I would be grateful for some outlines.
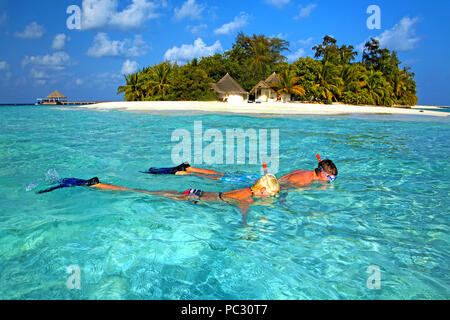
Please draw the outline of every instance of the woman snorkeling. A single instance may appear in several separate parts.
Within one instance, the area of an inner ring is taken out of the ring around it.
[[[212,193],[214,192],[207,192],[196,189],[189,189],[181,193],[176,191],[150,191],[138,189],[132,191],[160,196],[176,200],[189,200],[209,202],[223,202],[233,204],[254,204],[254,198],[265,198],[277,195],[280,190],[280,186],[276,177],[271,174],[267,174],[259,179],[253,186],[247,188],[234,190],[226,192]]]
[[[151,191],[143,189],[135,189],[105,184],[101,183],[97,177],[88,180],[84,180],[72,178],[62,180],[60,185],[44,190],[37,192],[40,194],[50,192],[60,188],[80,186],[85,186],[102,190],[117,191],[128,191],[154,195],[180,201],[192,201],[196,203],[200,201],[205,202],[223,202],[227,204],[234,205],[238,207],[243,215],[244,223],[247,217],[247,213],[250,205],[255,203],[254,198],[266,198],[278,195],[280,191],[280,186],[276,177],[271,174],[267,174],[262,177],[252,186],[247,188],[218,193],[202,191],[197,189],[189,189],[183,192],[179,192],[171,190],[165,191]]]

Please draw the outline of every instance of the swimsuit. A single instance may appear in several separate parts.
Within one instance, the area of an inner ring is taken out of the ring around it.
[[[199,199],[203,196],[204,192],[198,189],[189,189],[182,193],[185,195],[191,196],[194,195],[198,197]]]
[[[199,201],[201,199],[204,194],[204,192],[198,189],[189,189],[182,193],[185,195],[192,196],[197,196]],[[228,202],[223,199],[223,194],[221,191],[218,195],[219,199],[226,203]],[[198,201],[194,201],[195,203]]]

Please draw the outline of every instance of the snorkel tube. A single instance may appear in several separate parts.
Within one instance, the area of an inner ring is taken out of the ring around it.
[[[319,163],[323,162],[322,161],[320,156],[317,152],[316,156],[318,160]]]
[[[267,175],[268,174],[267,163],[265,162],[263,162],[263,165],[264,175]]]

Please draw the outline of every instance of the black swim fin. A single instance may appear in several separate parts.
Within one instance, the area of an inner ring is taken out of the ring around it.
[[[169,175],[175,175],[176,172],[182,171],[186,171],[186,169],[190,167],[190,164],[187,162],[184,163],[176,167],[168,168],[151,168],[146,172],[142,172],[141,170],[141,173],[150,174],[160,175],[164,174]]]

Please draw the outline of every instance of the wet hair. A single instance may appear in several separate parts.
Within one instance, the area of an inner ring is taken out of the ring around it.
[[[267,192],[268,192],[273,195],[278,194],[280,190],[280,186],[278,181],[276,177],[275,176],[271,174],[267,174],[259,179],[252,188],[254,190],[258,191],[264,188],[266,188]]]
[[[331,175],[335,175],[336,176],[338,175],[338,171],[337,168],[333,162],[332,160],[326,159],[319,163],[318,168],[315,169],[315,171],[317,175],[319,174],[321,170],[319,169],[321,168],[326,172]]]

